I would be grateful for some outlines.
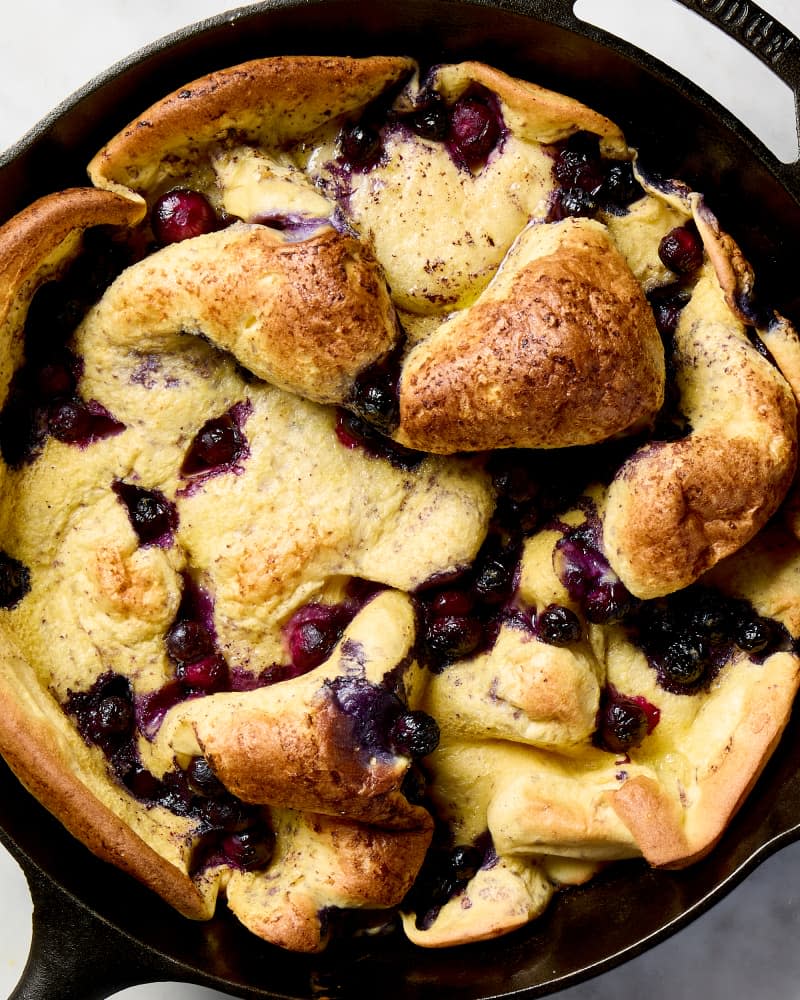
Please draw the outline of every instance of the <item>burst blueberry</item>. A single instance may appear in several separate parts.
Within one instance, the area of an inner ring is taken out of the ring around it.
[[[181,470],[182,475],[189,476],[233,465],[244,454],[246,445],[245,438],[235,418],[229,412],[220,417],[210,419],[200,428],[191,445],[184,460]]]
[[[451,110],[448,143],[452,152],[468,169],[475,171],[483,165],[499,141],[502,131],[498,115],[487,99],[474,95],[467,94],[460,97]]]
[[[658,249],[658,254],[663,264],[676,274],[689,275],[697,271],[703,263],[703,245],[696,231],[689,225],[674,228],[661,239]]]

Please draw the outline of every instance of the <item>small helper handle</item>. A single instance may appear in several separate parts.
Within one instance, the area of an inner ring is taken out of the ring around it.
[[[674,0],[694,12],[738,42],[769,68],[791,89],[795,99],[795,110],[798,138],[800,142],[800,39],[781,23],[752,0]],[[781,163],[776,160],[776,171],[795,196],[800,200],[800,157],[791,163]]]

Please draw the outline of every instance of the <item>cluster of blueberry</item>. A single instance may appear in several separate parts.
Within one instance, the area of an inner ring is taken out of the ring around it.
[[[191,817],[199,821],[200,835],[193,861],[195,871],[208,864],[223,863],[246,869],[261,867],[269,862],[272,851],[272,833],[259,810],[246,805],[228,792],[214,774],[207,760],[201,757],[193,758],[186,770],[175,769],[158,778],[142,765],[136,743],[137,710],[128,678],[110,672],[99,677],[89,690],[70,693],[64,705],[65,711],[74,718],[79,733],[88,744],[98,746],[104,754],[117,778],[135,796],[149,805],[167,808],[177,815]]]
[[[693,693],[704,689],[737,649],[757,661],[778,650],[792,648],[792,642],[786,629],[776,621],[759,615],[746,600],[731,597],[711,588],[698,584],[665,598],[643,602],[633,609],[625,623],[631,637],[644,651],[652,667],[656,670],[661,686],[674,693]]]
[[[357,121],[349,123],[342,128],[338,138],[339,157],[345,168],[355,173],[363,173],[377,166],[384,157],[384,132],[398,127],[405,128],[425,139],[443,143],[456,164],[463,169],[475,172],[484,164],[504,135],[504,127],[498,102],[492,93],[476,87],[466,91],[451,106],[435,91],[427,92],[412,110],[407,112],[388,112],[380,101]]]
[[[553,172],[559,186],[552,199],[548,221],[558,221],[569,216],[588,217],[595,215],[599,210],[621,211],[644,194],[634,175],[631,162],[622,160],[606,160],[601,156],[599,136],[583,131],[574,134],[564,143],[555,157]]]

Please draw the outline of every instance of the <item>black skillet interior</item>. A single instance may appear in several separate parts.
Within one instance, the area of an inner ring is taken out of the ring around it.
[[[563,893],[540,921],[506,939],[462,949],[421,952],[396,937],[333,947],[323,957],[309,957],[281,953],[252,937],[224,913],[206,925],[187,922],[150,893],[87,853],[21,788],[6,767],[0,764],[0,836],[22,865],[30,881],[35,903],[33,950],[15,1000],[100,998],[131,984],[164,979],[191,981],[243,997],[316,997],[483,998],[522,992],[527,998],[548,994],[620,962],[677,929],[721,896],[766,855],[797,836],[800,825],[800,747],[785,738],[746,805],[709,858],[680,873],[656,872],[636,863],[613,866],[588,887]],[[498,3],[418,0],[364,4],[359,0],[291,0],[246,7],[175,35],[131,58],[76,95],[0,161],[0,219],[5,219],[39,195],[85,181],[85,163],[105,140],[159,96],[210,70],[262,55],[305,52],[359,55],[378,52],[412,54],[424,64],[477,57],[518,75],[572,94],[618,121],[648,167],[712,193],[709,202],[758,268],[761,295],[800,324],[800,299],[793,279],[794,247],[800,231],[800,174],[796,165],[783,167],[721,107],[652,58],[574,19],[571,0],[506,0]],[[797,63],[788,59],[787,81],[800,91]]]

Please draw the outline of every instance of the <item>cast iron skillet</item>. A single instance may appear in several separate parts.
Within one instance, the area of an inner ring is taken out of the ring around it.
[[[225,913],[205,925],[188,922],[128,877],[93,857],[30,797],[0,761],[0,837],[25,870],[34,900],[32,952],[12,1000],[98,1000],[130,985],[159,980],[190,981],[245,998],[381,997],[387,1000],[469,1000],[506,995],[543,996],[612,967],[669,935],[710,906],[772,852],[800,836],[800,741],[791,738],[800,723],[797,716],[755,790],[709,858],[682,873],[658,872],[635,862],[611,867],[588,887],[563,893],[539,922],[502,940],[460,949],[422,951],[395,937],[333,947],[320,958],[285,954],[252,937]],[[618,122],[645,162],[712,194],[710,202],[762,275],[760,293],[799,324],[800,308],[792,273],[800,231],[800,163],[782,164],[723,108],[657,60],[575,19],[571,0],[407,0],[364,4],[359,0],[275,0],[228,13],[176,33],[119,65],[72,97],[0,160],[0,221],[50,190],[86,183],[84,169],[94,150],[151,102],[198,75],[248,58],[279,53],[412,54],[425,63],[477,58],[579,97]],[[800,42],[749,0],[679,0],[755,51],[800,97]]]

